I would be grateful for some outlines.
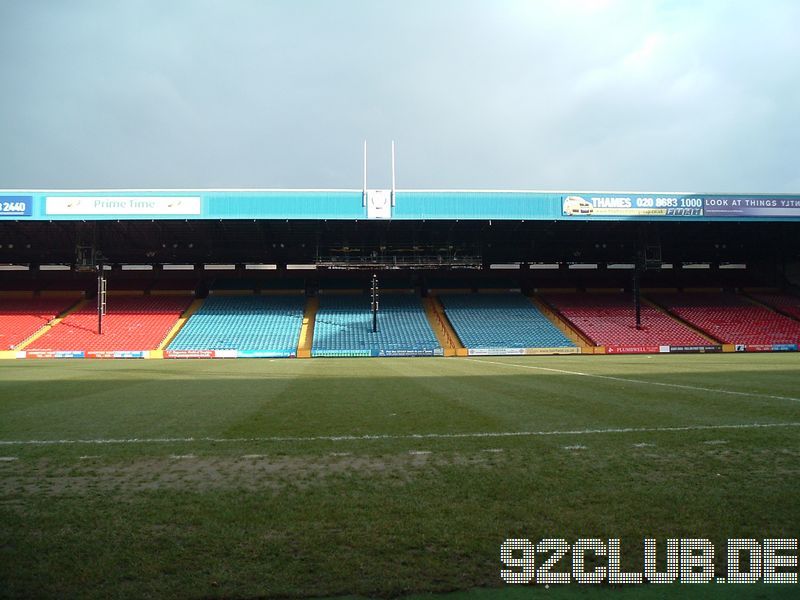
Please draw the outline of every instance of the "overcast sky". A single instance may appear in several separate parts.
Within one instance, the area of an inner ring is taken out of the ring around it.
[[[91,187],[246,187],[361,188],[362,140],[370,142],[370,187],[389,187],[389,142],[396,139],[398,188],[447,188],[800,192],[800,0],[565,0],[561,1],[305,0],[284,1],[248,0],[0,0],[0,188]]]

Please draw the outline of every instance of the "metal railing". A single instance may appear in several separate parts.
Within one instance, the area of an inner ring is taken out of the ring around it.
[[[482,257],[474,256],[456,257],[436,255],[436,256],[340,256],[320,257],[316,262],[317,267],[321,267],[333,269],[342,268],[352,269],[365,268],[376,269],[431,268],[459,268],[480,269],[482,265]]]

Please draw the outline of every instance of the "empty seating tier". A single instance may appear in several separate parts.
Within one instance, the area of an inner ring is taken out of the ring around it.
[[[519,293],[503,294],[444,294],[440,296],[446,314],[464,346],[469,349],[513,348],[552,348],[575,347],[574,343],[569,339],[546,318],[528,298]]]
[[[31,336],[50,321],[75,303],[77,298],[52,297],[36,298],[31,297],[22,299],[0,298],[0,350],[11,350]]]
[[[788,294],[774,293],[752,293],[751,296],[757,300],[767,305],[775,308],[797,319],[800,319],[800,297]]]
[[[541,297],[596,344],[609,347],[643,347],[666,346],[706,345],[710,342],[685,325],[661,311],[642,301],[641,306],[641,329],[636,329],[634,300],[631,294],[563,293],[561,294],[546,294]]]
[[[290,356],[295,355],[304,312],[305,300],[303,296],[283,296],[254,295],[250,296],[209,296],[197,313],[193,314],[169,346],[167,350],[232,350],[267,353],[277,356]]]
[[[420,299],[412,294],[382,294],[379,301],[378,331],[373,334],[370,298],[365,295],[320,295],[320,306],[316,317],[311,356],[432,354],[442,350],[429,324]]]
[[[654,296],[655,300],[692,325],[725,343],[752,345],[796,344],[800,341],[800,322],[752,303],[738,295],[730,293],[679,293]]]
[[[30,345],[26,350],[103,352],[108,351],[139,351],[156,349],[191,302],[192,296],[138,296],[110,296],[107,301],[107,311],[103,321],[103,333],[99,336],[96,304],[91,302],[79,310],[69,315],[60,323]]]

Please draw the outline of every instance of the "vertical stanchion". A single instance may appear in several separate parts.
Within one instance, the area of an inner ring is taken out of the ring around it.
[[[99,264],[97,267],[98,276],[97,285],[97,303],[98,325],[98,334],[102,336],[103,318],[106,313],[107,285],[104,273],[103,265]]]
[[[641,329],[641,306],[640,283],[640,267],[638,259],[634,269],[633,280],[633,290],[635,314],[635,326],[637,330]]]
[[[378,284],[377,275],[373,274],[372,282],[371,295],[372,324],[372,329],[373,333],[377,333],[378,330],[377,325],[377,317],[379,305],[378,292]]]

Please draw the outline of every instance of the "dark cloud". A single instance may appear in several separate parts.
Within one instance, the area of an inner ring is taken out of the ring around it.
[[[258,1],[0,1],[0,187],[361,187],[361,140],[370,140],[371,183],[380,188],[389,184],[389,141],[398,140],[398,184],[404,188],[631,189],[750,191],[799,191],[800,181],[794,149],[800,144],[800,39],[793,30],[800,19],[800,4],[792,0],[649,1],[636,0],[496,1]]]

